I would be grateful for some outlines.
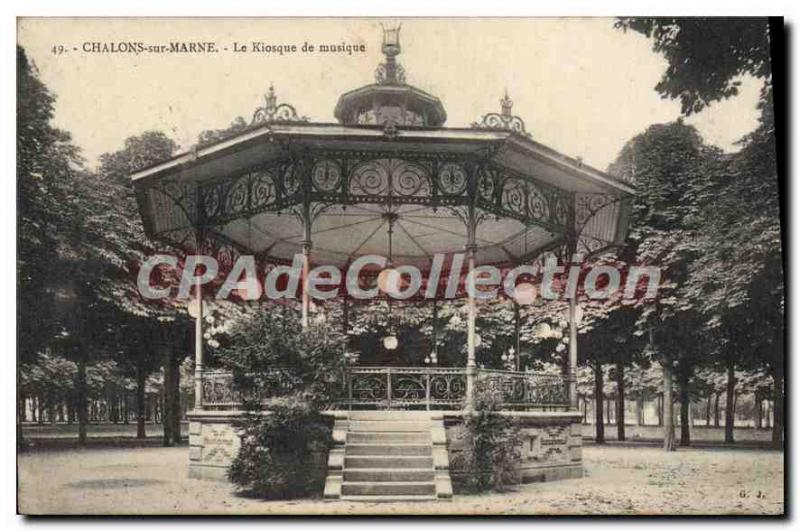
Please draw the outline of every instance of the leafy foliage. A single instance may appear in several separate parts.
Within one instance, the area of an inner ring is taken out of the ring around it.
[[[663,55],[668,60],[668,67],[655,89],[665,97],[680,99],[684,114],[699,112],[710,103],[736,95],[741,84],[740,77],[746,74],[759,78],[770,78],[769,27],[767,18],[726,18],[722,17],[660,18],[645,18],[623,17],[617,20],[617,27],[632,30],[651,38],[654,51]]]
[[[344,341],[340,331],[323,318],[312,320],[308,329],[301,328],[299,316],[292,307],[257,305],[230,325],[230,330],[221,341],[217,354],[219,361],[233,371],[235,385],[244,396],[249,414],[234,425],[242,432],[242,446],[229,471],[229,478],[249,495],[273,499],[295,498],[320,492],[324,478],[324,465],[330,440],[330,420],[320,412],[335,400],[344,376]]]
[[[233,324],[224,345],[219,348],[218,361],[233,372],[235,385],[246,396],[252,397],[248,406],[258,410],[260,398],[303,395],[308,402],[321,410],[333,402],[343,380],[344,368],[344,339],[341,331],[326,320],[318,319],[312,321],[307,329],[302,329],[300,317],[291,307],[278,304],[255,306],[251,312]]]
[[[245,495],[269,499],[288,499],[320,494],[324,483],[325,464],[331,433],[331,420],[322,415],[314,403],[296,394],[271,401],[265,414],[251,414],[235,424],[241,434],[241,447],[228,472],[229,479],[241,489]]]
[[[520,458],[521,439],[518,428],[513,418],[502,414],[502,398],[499,394],[480,389],[476,394],[474,412],[466,416],[463,435],[463,451],[453,457],[453,468],[465,472],[461,486],[468,492],[482,492],[493,489],[501,491],[520,483],[519,473],[516,467]]]

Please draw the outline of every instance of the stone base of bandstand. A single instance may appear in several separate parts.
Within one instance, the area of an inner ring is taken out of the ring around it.
[[[581,419],[581,414],[576,412],[533,412],[510,411],[503,413],[514,418],[518,427],[521,441],[520,459],[517,466],[521,483],[541,482],[583,477]],[[227,472],[241,445],[240,437],[231,423],[242,416],[242,411],[220,411],[194,410],[189,413],[189,476],[193,478],[222,481],[227,481]],[[450,462],[459,461],[455,458],[462,450],[465,413],[460,411],[431,411],[431,414],[444,419],[447,450]],[[451,466],[449,471],[456,492],[465,472]],[[328,413],[335,417],[347,417],[347,411],[332,411]]]
[[[223,481],[228,481],[227,472],[241,445],[241,440],[232,423],[244,414],[240,411],[220,411],[192,410],[187,415],[189,422],[189,478]]]
[[[531,483],[583,477],[581,414],[576,412],[531,412],[509,411],[503,413],[514,419],[521,439],[517,469],[521,483]],[[463,449],[464,414],[453,415],[445,413],[445,423],[447,434],[448,452],[452,461]],[[456,490],[463,481],[465,472],[451,466],[451,477]]]

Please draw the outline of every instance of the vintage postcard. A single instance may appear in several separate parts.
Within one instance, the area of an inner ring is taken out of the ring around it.
[[[784,515],[785,305],[781,218],[783,92],[783,20],[779,18],[22,18],[17,18],[17,437],[18,513],[30,515]]]

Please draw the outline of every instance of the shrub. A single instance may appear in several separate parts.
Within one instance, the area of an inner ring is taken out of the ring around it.
[[[272,400],[264,414],[250,413],[235,424],[242,436],[242,445],[228,472],[229,479],[240,488],[245,495],[270,499],[287,499],[320,495],[324,484],[324,465],[331,436],[331,423],[306,396],[299,395]]]
[[[344,342],[339,330],[322,322],[313,322],[308,329],[303,329],[297,316],[282,307],[272,311],[259,312],[233,329],[226,347],[220,349],[220,361],[233,372],[235,389],[244,397],[246,415],[234,425],[242,435],[242,445],[229,470],[229,479],[247,495],[273,499],[297,498],[322,493],[325,465],[331,438],[331,421],[321,413],[337,398],[344,374]]]
[[[474,413],[466,416],[463,437],[463,451],[455,456],[453,466],[464,475],[459,485],[468,492],[484,492],[490,490],[506,490],[512,485],[519,484],[519,475],[517,465],[520,458],[521,441],[518,428],[514,419],[501,414],[502,399],[498,394],[487,391],[480,391],[476,393]]]
[[[344,339],[338,327],[332,326],[323,321],[312,321],[307,329],[303,329],[298,315],[287,308],[280,307],[272,310],[264,309],[234,327],[225,347],[219,349],[220,362],[233,373],[235,388],[245,396],[245,405],[248,410],[259,410],[264,399],[285,397],[301,394],[319,409],[326,408],[335,400],[343,382],[345,366],[344,349]]]

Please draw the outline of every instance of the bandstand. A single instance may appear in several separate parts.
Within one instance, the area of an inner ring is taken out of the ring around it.
[[[465,273],[484,265],[507,267],[530,263],[546,252],[559,249],[562,256],[586,259],[614,248],[625,238],[632,186],[538,143],[512,111],[512,101],[506,94],[499,110],[466,127],[445,127],[446,111],[440,99],[406,83],[405,72],[396,57],[400,54],[399,29],[384,30],[384,62],[377,67],[375,83],[342,94],[333,113],[339,123],[317,123],[300,116],[293,106],[278,102],[272,87],[248,128],[224,139],[195,148],[132,175],[147,236],[197,255],[219,244],[273,263],[290,264],[296,254],[302,255],[304,279],[314,265],[331,265],[343,269],[363,255],[390,256],[392,266],[412,265],[425,271],[436,254],[461,258]],[[506,389],[507,414],[519,418],[523,443],[519,468],[523,482],[582,476],[580,416],[576,385],[577,337],[575,300],[570,299],[568,366],[564,376],[479,368],[476,364],[476,300],[465,295],[467,351],[464,367],[401,366],[351,366],[334,419],[334,446],[330,452],[325,496],[329,498],[380,499],[387,497],[447,498],[452,494],[450,459],[457,452],[464,416],[470,414],[476,385],[485,382]],[[240,443],[230,423],[242,413],[228,373],[203,366],[202,296],[197,317],[195,406],[190,415],[190,472],[193,477],[222,478]],[[301,289],[302,319],[307,324],[312,301],[307,289]]]

